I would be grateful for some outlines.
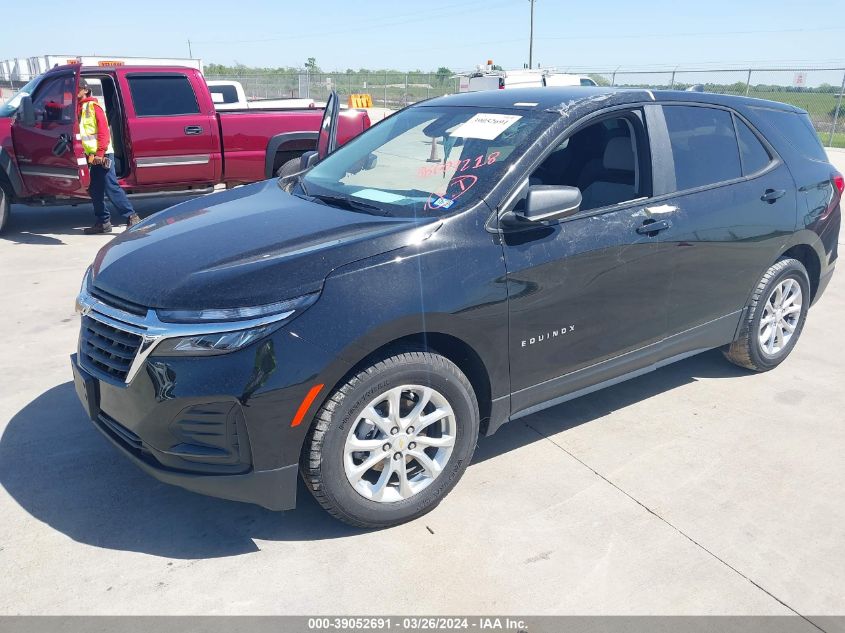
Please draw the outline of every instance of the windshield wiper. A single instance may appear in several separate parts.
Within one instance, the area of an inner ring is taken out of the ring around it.
[[[321,194],[313,194],[308,197],[319,201],[329,206],[334,206],[350,210],[366,212],[374,215],[389,216],[390,214],[380,207],[376,205],[371,204],[348,197],[344,196],[336,196]]]

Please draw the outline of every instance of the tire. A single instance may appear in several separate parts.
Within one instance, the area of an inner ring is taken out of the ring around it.
[[[281,165],[276,172],[276,176],[280,178],[284,178],[298,173],[303,170],[300,169],[301,161],[299,157],[291,159]]]
[[[360,371],[334,391],[316,415],[303,447],[300,469],[305,482],[318,502],[334,517],[356,527],[385,528],[412,520],[432,510],[457,483],[471,460],[479,434],[479,412],[475,393],[466,377],[455,364],[442,356],[426,352],[407,352],[390,356]],[[430,425],[420,428],[408,428],[424,423],[427,415]],[[426,403],[420,410],[420,402],[427,397]],[[397,409],[399,413],[399,423],[393,413]],[[403,430],[392,436],[393,428]]]
[[[0,233],[3,232],[7,225],[10,214],[11,201],[11,197],[1,185],[0,187]]]
[[[758,283],[748,304],[738,337],[724,352],[727,359],[736,365],[759,372],[771,370],[785,360],[797,343],[804,326],[810,302],[810,287],[808,274],[802,263],[792,258],[781,258],[767,270]],[[764,319],[771,320],[771,325],[765,324]]]

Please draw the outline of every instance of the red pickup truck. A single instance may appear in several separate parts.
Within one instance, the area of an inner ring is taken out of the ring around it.
[[[315,108],[217,112],[202,74],[194,69],[179,67],[128,66],[105,68],[68,65],[54,68],[31,81],[0,110],[0,231],[6,226],[11,202],[30,204],[64,204],[86,198],[90,175],[79,138],[76,97],[80,75],[97,88],[94,92],[106,111],[112,134],[118,180],[130,196],[195,193],[206,193],[221,183],[228,187],[270,178],[286,162],[315,147],[324,111]],[[343,143],[371,126],[367,111],[349,109],[340,113],[337,120],[337,144]]]

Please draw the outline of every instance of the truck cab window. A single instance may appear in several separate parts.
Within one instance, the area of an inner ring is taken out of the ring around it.
[[[133,76],[129,75],[128,81],[133,102],[137,116],[168,116],[188,114],[198,114],[200,110],[194,91],[187,77],[183,75],[159,75]]]

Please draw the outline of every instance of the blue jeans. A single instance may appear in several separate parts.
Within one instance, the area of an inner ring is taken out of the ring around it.
[[[98,222],[104,224],[110,222],[110,214],[105,202],[106,195],[121,216],[127,217],[135,211],[125,193],[118,184],[114,164],[114,154],[108,154],[105,156],[112,161],[110,169],[106,169],[100,165],[90,165],[90,185],[88,191],[92,201]]]

